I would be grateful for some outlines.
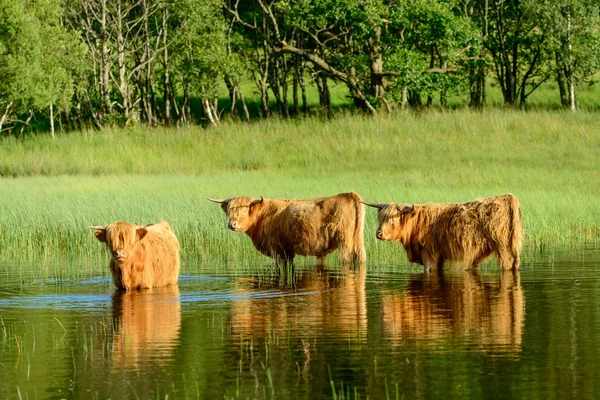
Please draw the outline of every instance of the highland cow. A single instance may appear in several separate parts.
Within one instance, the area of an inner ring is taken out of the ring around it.
[[[277,264],[281,263],[285,264],[292,263],[296,254],[307,256],[317,256],[321,261],[331,252],[338,248],[343,264],[353,262],[364,266],[366,259],[363,234],[364,218],[364,207],[358,194],[351,192],[310,200],[276,200],[241,196],[220,200],[206,198],[220,204],[229,219],[228,226],[230,230],[246,233],[251,239],[256,249],[265,255],[274,258]]]
[[[110,269],[115,286],[120,289],[139,289],[164,286],[177,283],[180,269],[180,249],[178,241],[169,224],[165,222],[140,226],[124,222],[117,222],[106,226],[94,226],[89,228],[94,229],[96,238],[101,242],[106,243],[111,256]]]
[[[506,270],[519,268],[522,243],[522,224],[519,203],[515,195],[507,194],[463,203],[413,205],[409,206],[394,203],[384,204],[363,203],[378,209],[379,226],[376,235],[378,239],[386,241],[400,241],[406,251],[409,261],[422,265],[429,271],[435,268],[442,269],[445,261],[452,261],[470,266],[474,268],[490,255],[495,254],[502,268]]]

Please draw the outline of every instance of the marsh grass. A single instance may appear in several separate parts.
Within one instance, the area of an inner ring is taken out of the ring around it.
[[[108,261],[105,249],[84,226],[107,224],[121,219],[140,224],[164,220],[171,224],[180,240],[185,271],[200,272],[209,264],[222,264],[225,273],[270,264],[269,259],[255,252],[247,236],[226,230],[226,218],[219,207],[204,198],[239,195],[264,196],[268,198],[313,198],[354,190],[367,201],[413,203],[469,201],[474,198],[512,192],[520,199],[524,223],[526,249],[533,251],[541,246],[599,242],[600,130],[595,113],[531,112],[458,112],[404,113],[373,118],[347,115],[333,120],[311,118],[299,121],[270,120],[252,124],[226,124],[216,129],[145,129],[141,128],[61,134],[54,141],[44,136],[2,139],[0,147],[0,201],[0,258],[15,260],[56,260],[59,256],[72,261],[53,268],[57,276],[88,275],[90,267],[80,268],[81,260]],[[375,241],[376,210],[367,208],[365,235],[369,263],[408,265],[401,245]]]

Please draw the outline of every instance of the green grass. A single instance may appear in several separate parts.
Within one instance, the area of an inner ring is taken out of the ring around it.
[[[249,124],[230,123],[214,129],[146,129],[140,128],[60,134],[54,140],[42,135],[0,140],[0,216],[0,258],[21,260],[62,257],[81,259],[104,257],[105,251],[84,226],[110,223],[120,219],[143,224],[164,219],[172,225],[181,242],[185,267],[194,272],[207,263],[222,263],[235,270],[269,262],[256,252],[245,235],[227,231],[225,217],[219,207],[203,198],[245,195],[281,198],[310,198],[354,190],[367,201],[417,203],[466,201],[479,197],[511,192],[521,200],[528,249],[542,245],[598,243],[600,214],[600,127],[595,113],[489,111],[485,113],[457,111],[453,112],[405,113],[369,118],[348,115],[328,121],[313,118],[297,121],[272,120]],[[400,245],[375,241],[376,211],[368,209],[365,237],[369,263],[407,263]]]

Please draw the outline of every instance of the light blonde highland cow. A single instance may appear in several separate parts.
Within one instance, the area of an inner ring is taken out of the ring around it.
[[[88,228],[94,229],[96,238],[101,242],[105,243],[111,255],[110,269],[115,286],[120,289],[139,289],[165,286],[177,283],[180,269],[180,249],[178,241],[169,224],[165,222],[146,225],[137,225],[125,222],[118,222],[105,226],[92,226]]]

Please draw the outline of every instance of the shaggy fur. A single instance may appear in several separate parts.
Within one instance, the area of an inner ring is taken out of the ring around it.
[[[147,288],[164,286],[177,283],[180,266],[180,249],[178,241],[169,224],[163,221],[157,224],[139,226],[125,222],[118,222],[102,227],[89,227],[95,230],[95,236],[101,242],[106,243],[111,256],[110,267],[114,284],[117,288],[126,290]]]
[[[251,239],[256,249],[262,253],[275,259],[277,263],[291,263],[296,254],[307,256],[316,256],[322,259],[334,250],[339,249],[342,262],[364,264],[366,259],[364,247],[364,207],[358,194],[352,192],[339,194],[335,196],[310,200],[283,200],[257,199],[241,196],[223,200],[209,200],[221,203],[222,207],[229,219],[229,228],[235,231],[246,233]]]
[[[377,239],[399,241],[403,244],[410,261],[424,266],[427,271],[436,268],[441,269],[445,261],[449,260],[475,267],[490,255],[495,254],[503,269],[518,269],[520,264],[520,253],[522,245],[522,224],[519,203],[515,195],[507,194],[464,203],[442,204],[433,204],[406,206],[394,203],[373,206],[378,208],[379,227],[377,233]]]

